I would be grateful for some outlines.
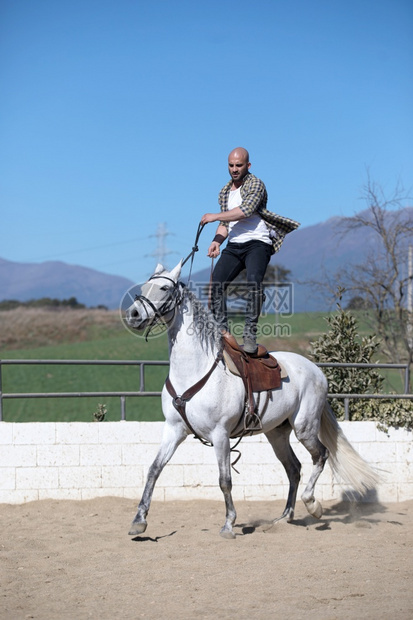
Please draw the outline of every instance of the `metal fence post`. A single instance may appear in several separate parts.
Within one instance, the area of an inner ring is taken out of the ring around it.
[[[126,400],[125,396],[121,396],[120,398],[121,404],[121,419],[122,421],[126,420]]]
[[[407,394],[409,393],[410,375],[410,365],[408,364],[406,364],[405,373],[405,394]]]
[[[139,366],[140,370],[140,391],[143,392],[145,391],[145,383],[144,370],[145,370],[143,361],[141,362]]]
[[[350,420],[349,409],[349,403],[350,399],[348,398],[344,398],[344,417],[345,421],[349,421]]]

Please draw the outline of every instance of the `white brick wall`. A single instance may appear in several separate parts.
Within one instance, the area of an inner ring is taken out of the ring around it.
[[[46,423],[14,423],[0,422],[0,503],[19,503],[41,499],[88,499],[101,496],[119,496],[140,499],[148,469],[156,455],[162,434],[163,422]],[[349,440],[367,461],[382,471],[383,480],[378,489],[378,497],[369,498],[387,502],[413,499],[413,466],[412,433],[401,429],[390,429],[388,434],[378,431],[374,422],[342,422],[341,426]],[[156,500],[189,499],[222,499],[214,451],[190,436],[180,447],[159,478],[154,495]],[[242,456],[236,467],[240,473],[233,473],[233,494],[235,500],[246,499],[251,500],[286,499],[288,489],[286,475],[264,436],[246,437],[239,446]],[[321,500],[340,498],[343,490],[332,478],[330,468],[326,467],[316,487],[317,495]],[[292,445],[302,465],[302,485],[307,482],[312,468],[310,456],[305,449],[292,437]]]

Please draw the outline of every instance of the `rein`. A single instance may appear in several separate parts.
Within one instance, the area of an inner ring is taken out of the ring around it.
[[[206,224],[203,224],[199,223],[198,228],[195,239],[194,245],[189,255],[183,260],[182,265],[183,266],[190,258],[191,260],[190,269],[188,278],[188,282],[190,281],[192,270],[194,258],[195,253],[199,250],[198,243],[201,233],[205,225]]]

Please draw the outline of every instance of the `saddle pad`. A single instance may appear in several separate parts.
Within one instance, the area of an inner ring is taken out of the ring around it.
[[[225,362],[228,368],[231,373],[237,376],[241,376],[236,366],[231,357],[226,351],[224,348],[223,354]],[[280,368],[281,373],[280,376],[282,380],[288,379],[288,373],[283,365],[277,360],[277,362]]]
[[[224,347],[223,354],[225,362],[229,370],[235,375],[243,378],[244,368],[248,374],[253,392],[265,391],[273,389],[279,388],[281,383],[281,379],[289,376],[284,372],[282,377],[281,368],[276,359],[269,354],[264,358],[255,358],[244,356],[244,362],[240,356],[235,357],[233,351],[230,352]]]

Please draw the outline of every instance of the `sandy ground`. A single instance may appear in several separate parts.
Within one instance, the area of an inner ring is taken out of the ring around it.
[[[318,521],[308,515],[300,501],[298,505],[294,524],[280,523],[271,527],[271,520],[282,512],[284,502],[237,502],[236,540],[223,540],[218,533],[224,521],[224,503],[207,501],[153,503],[146,534],[133,538],[127,536],[128,528],[135,513],[136,503],[127,499],[103,498],[83,502],[47,500],[19,505],[0,505],[0,618],[8,620],[33,618],[38,619],[178,619],[211,618],[236,619],[336,619],[361,618],[401,620],[413,619],[413,501],[397,504],[352,504],[336,501],[325,502],[325,515]]]

